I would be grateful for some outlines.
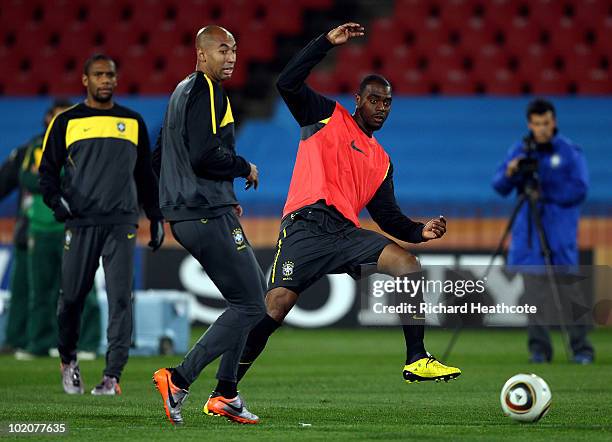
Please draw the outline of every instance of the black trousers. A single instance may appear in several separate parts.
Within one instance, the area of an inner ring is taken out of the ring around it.
[[[222,355],[216,378],[220,380],[236,381],[238,364],[249,332],[265,314],[264,296],[266,288],[265,278],[252,249],[246,238],[238,219],[232,211],[215,218],[175,222],[171,224],[173,234],[179,243],[197,260],[220,291],[229,306],[207,330],[176,369],[183,378],[190,384],[194,382],[204,368],[218,357]]]
[[[59,350],[63,362],[67,363],[76,359],[76,351],[84,302],[94,283],[95,274],[101,257],[104,269],[109,311],[107,334],[108,345],[104,375],[119,377],[128,359],[132,330],[132,311],[131,302],[133,279],[133,262],[136,239],[136,225],[102,225],[67,228],[65,232],[62,272],[62,288],[58,302]]]

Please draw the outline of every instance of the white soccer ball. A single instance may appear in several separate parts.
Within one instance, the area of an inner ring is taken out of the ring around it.
[[[518,374],[511,377],[504,385],[501,391],[500,399],[502,409],[505,415],[515,420],[525,422],[536,422],[546,415],[551,405],[552,396],[551,391],[547,383],[540,377],[534,374]]]

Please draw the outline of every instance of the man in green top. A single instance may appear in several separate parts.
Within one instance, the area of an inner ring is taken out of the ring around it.
[[[24,195],[23,211],[29,222],[28,237],[28,254],[29,292],[28,314],[25,352],[22,352],[20,358],[25,359],[49,354],[49,350],[56,349],[58,336],[56,314],[61,278],[61,268],[64,239],[64,224],[56,221],[53,215],[53,211],[46,206],[40,193],[38,169],[42,155],[43,135],[39,135],[29,142],[22,164],[19,179]],[[86,298],[82,321],[79,350],[85,353],[80,356],[95,357],[101,336],[100,312],[95,289]],[[71,107],[71,103],[58,99],[45,114],[45,127],[59,113]]]
[[[11,353],[20,354],[27,345],[26,337],[28,298],[29,294],[27,267],[27,219],[23,212],[23,194],[19,186],[19,173],[28,145],[23,145],[12,150],[8,157],[0,166],[0,201],[18,189],[18,205],[13,237],[13,257],[9,284],[10,298],[6,329],[6,338],[1,353]]]

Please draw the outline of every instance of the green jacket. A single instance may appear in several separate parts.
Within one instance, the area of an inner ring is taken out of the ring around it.
[[[31,232],[54,232],[63,231],[65,225],[56,221],[53,215],[53,211],[44,203],[39,184],[39,175],[38,170],[42,155],[43,136],[35,137],[29,144],[22,165],[19,177],[21,186],[27,194],[25,201],[25,214],[29,221],[29,228]]]

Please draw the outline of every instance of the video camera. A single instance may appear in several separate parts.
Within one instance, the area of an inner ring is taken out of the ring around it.
[[[525,153],[525,157],[519,160],[518,165],[518,173],[522,176],[526,178],[531,178],[536,179],[535,173],[536,175],[538,168],[538,160],[535,156],[535,154],[538,149],[538,145],[531,133],[523,138],[523,152]]]
[[[518,173],[527,179],[537,180],[538,160],[536,157],[536,152],[553,152],[553,147],[551,142],[539,143],[535,140],[531,132],[523,138],[523,146],[524,158],[520,159],[518,165]]]

